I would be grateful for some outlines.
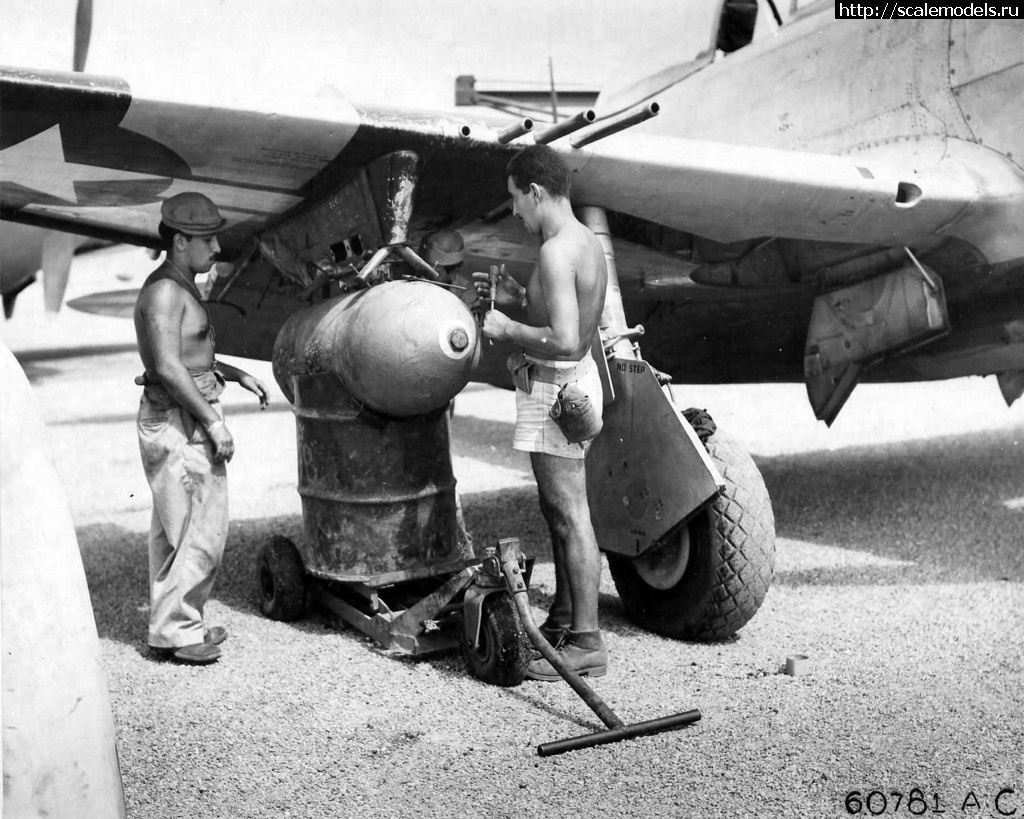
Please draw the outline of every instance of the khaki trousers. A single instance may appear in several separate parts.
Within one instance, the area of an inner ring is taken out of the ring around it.
[[[153,495],[153,509],[149,540],[149,571],[151,591],[151,608],[148,641],[151,646],[161,648],[179,647],[204,642],[203,612],[222,560],[229,522],[226,467],[213,462],[213,448],[204,430],[188,412],[178,407],[162,407],[144,395],[140,403],[137,426],[142,463]],[[223,416],[219,401],[211,405]]]

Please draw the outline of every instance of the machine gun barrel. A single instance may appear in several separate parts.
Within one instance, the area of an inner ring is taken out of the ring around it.
[[[507,127],[498,133],[497,137],[499,144],[506,144],[533,130],[534,122],[531,118],[527,117]]]
[[[593,109],[587,109],[578,113],[571,118],[551,126],[534,137],[537,144],[547,144],[595,122],[596,115]]]
[[[657,116],[660,110],[660,105],[653,101],[644,105],[621,112],[603,121],[574,138],[570,143],[573,148],[579,148]]]

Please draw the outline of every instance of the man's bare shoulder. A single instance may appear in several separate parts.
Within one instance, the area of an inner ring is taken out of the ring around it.
[[[593,255],[595,249],[603,253],[598,239],[587,227],[578,222],[563,230],[543,243],[540,249],[540,261],[543,266],[563,266],[567,265],[575,269],[588,264]]]
[[[162,266],[152,272],[147,278],[143,284],[137,300],[136,311],[149,312],[159,312],[184,306],[186,292],[182,288],[166,275],[166,272]]]

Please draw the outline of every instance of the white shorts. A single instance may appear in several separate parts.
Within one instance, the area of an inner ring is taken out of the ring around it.
[[[584,459],[590,442],[570,443],[548,412],[557,399],[560,386],[538,381],[534,381],[530,394],[517,388],[516,393],[517,420],[512,445],[515,450],[536,452],[574,459]],[[569,368],[581,363],[586,367],[577,382],[598,407],[603,407],[603,392],[599,371],[592,357],[589,353],[581,362],[545,360],[528,356],[528,360],[550,367],[561,369]]]

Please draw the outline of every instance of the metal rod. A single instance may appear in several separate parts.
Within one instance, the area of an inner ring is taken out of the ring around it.
[[[497,286],[497,281],[499,273],[499,268],[496,264],[489,267],[489,288],[488,292],[489,304],[489,310],[493,311],[495,307],[495,302]],[[493,346],[493,339],[488,339],[489,346]]]
[[[573,148],[579,148],[657,116],[660,110],[660,105],[656,102],[649,103],[620,113],[602,121],[593,128],[586,131],[569,142]]]
[[[233,287],[242,274],[258,256],[259,248],[257,244],[250,253],[246,255],[245,259],[236,264],[229,277],[221,289],[214,301],[218,303],[222,302],[224,298]]]
[[[542,744],[537,747],[539,756],[548,756],[573,750],[670,730],[690,724],[701,718],[701,713],[697,709],[630,725],[625,725],[594,691],[590,689],[578,674],[566,664],[544,637],[534,622],[528,598],[528,590],[518,564],[518,548],[503,549],[504,542],[499,542],[499,554],[501,570],[523,626],[534,647],[555,669],[602,721],[609,730]]]
[[[550,109],[515,101],[516,100],[483,93],[476,93],[474,96],[474,104],[480,103],[504,110],[507,109],[516,109],[516,112],[531,111],[544,115],[545,117],[550,116]]]
[[[497,136],[499,144],[506,144],[533,130],[534,124],[532,118],[526,117],[502,130]]]
[[[596,119],[596,115],[593,109],[587,109],[578,113],[573,117],[562,122],[551,126],[535,136],[535,142],[539,144],[547,144],[593,123]]]
[[[358,274],[358,278],[365,282],[368,278],[386,258],[392,249],[386,245],[377,250],[371,258]]]
[[[699,710],[693,710],[612,729],[541,744],[537,746],[538,755],[546,757],[579,749],[616,742],[640,736],[649,735],[675,729],[699,721],[702,715]]]
[[[602,208],[594,206],[584,206],[579,209],[578,216],[585,226],[593,232],[600,242],[604,251],[607,273],[607,283],[605,305],[598,324],[603,332],[615,340],[604,344],[606,351],[612,351],[615,356],[624,358],[631,357],[640,358],[639,353],[629,341],[626,334],[630,332],[625,315],[611,235],[606,211]]]
[[[534,622],[528,600],[527,589],[515,558],[507,559],[503,555],[501,567],[523,625],[533,645],[604,723],[609,728],[623,728],[624,724],[596,693],[592,691],[575,671],[565,664],[554,649],[543,636]]]
[[[557,96],[557,92],[554,79],[553,64],[553,60],[549,54],[548,64],[549,70],[550,93],[552,117],[552,122],[557,123],[559,118],[558,113]]]
[[[427,262],[408,246],[403,245],[396,248],[402,259],[419,271],[421,275],[428,277],[432,281],[438,279],[439,275],[438,271]]]
[[[904,250],[911,260],[928,286],[929,286],[933,293],[937,292],[938,288],[935,282],[925,269],[910,250],[909,247],[904,246]]]

